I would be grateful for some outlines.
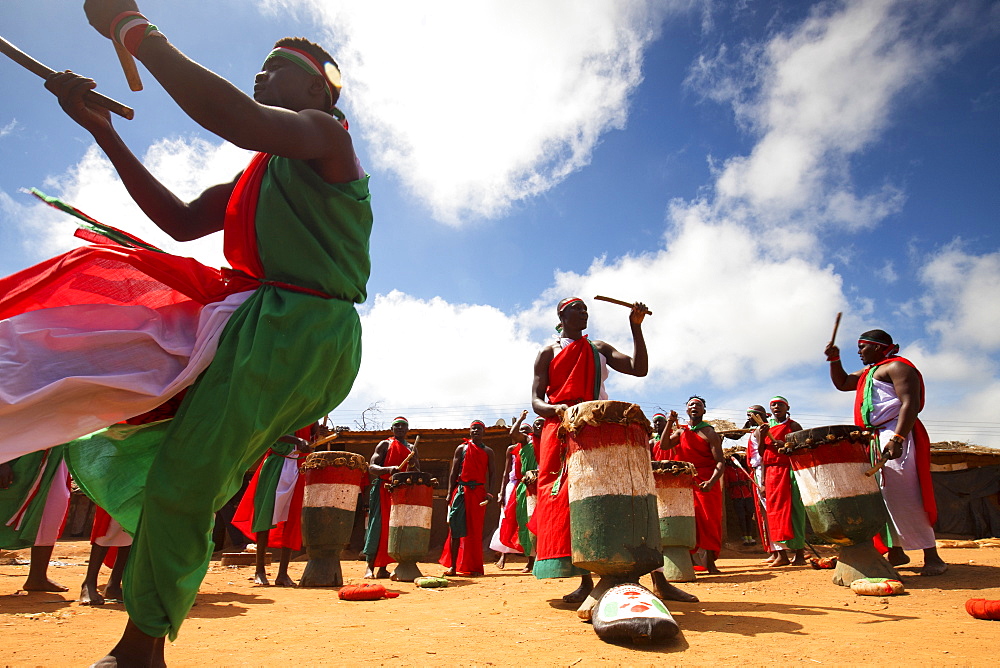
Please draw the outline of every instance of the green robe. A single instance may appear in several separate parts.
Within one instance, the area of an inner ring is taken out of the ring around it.
[[[112,427],[69,444],[69,463],[80,486],[136,537],[123,581],[126,607],[133,622],[147,635],[173,639],[194,601],[211,559],[214,515],[239,488],[244,474],[277,439],[323,417],[346,397],[360,368],[362,327],[353,302],[364,302],[370,269],[369,242],[372,219],[367,177],[345,184],[326,184],[305,162],[272,156],[261,186],[256,213],[257,248],[267,279],[318,291],[335,298],[329,299],[268,284],[262,285],[237,309],[224,329],[213,362],[190,388],[174,419],[139,427]]]

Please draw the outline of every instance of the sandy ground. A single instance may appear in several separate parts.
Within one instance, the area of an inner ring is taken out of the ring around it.
[[[702,598],[697,604],[667,603],[682,629],[678,637],[662,646],[607,645],[559,599],[576,585],[567,580],[540,581],[519,572],[522,563],[511,563],[502,571],[489,564],[484,578],[455,578],[451,588],[434,590],[384,581],[400,597],[372,602],[340,602],[334,589],[298,589],[254,586],[251,567],[225,567],[213,562],[197,600],[176,642],[167,644],[166,661],[174,666],[464,665],[528,665],[559,666],[697,664],[849,664],[870,663],[981,666],[996,665],[1000,622],[974,620],[963,609],[967,598],[1000,599],[1000,548],[940,550],[951,570],[942,577],[921,578],[914,569],[902,569],[908,593],[895,597],[860,597],[830,583],[830,572],[803,568],[767,569],[755,553],[723,553],[721,575],[707,576],[681,586]],[[10,666],[86,666],[115,643],[127,617],[120,603],[88,608],[76,602],[89,550],[88,542],[60,542],[54,553],[49,576],[72,589],[66,594],[20,592],[28,566],[0,565],[0,664]],[[347,583],[361,582],[363,562],[344,562]],[[439,575],[443,568],[425,563],[423,573]],[[297,580],[305,563],[292,563],[290,572]]]

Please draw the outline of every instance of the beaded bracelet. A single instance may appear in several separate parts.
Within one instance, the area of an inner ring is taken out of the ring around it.
[[[156,26],[151,24],[140,12],[128,11],[120,14],[112,20],[109,33],[112,39],[126,48],[133,57],[138,57],[138,48],[147,36],[154,34],[161,35]]]

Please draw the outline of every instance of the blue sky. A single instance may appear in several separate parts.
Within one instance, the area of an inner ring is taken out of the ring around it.
[[[247,90],[272,41],[285,35],[306,35],[329,46],[345,72],[343,101],[359,156],[371,175],[375,212],[369,301],[362,307],[365,359],[352,395],[332,416],[337,424],[354,425],[363,409],[378,402],[383,423],[403,412],[416,428],[465,425],[471,418],[508,419],[529,404],[533,356],[551,337],[555,302],[569,294],[643,300],[655,313],[645,324],[652,369],[645,379],[612,377],[610,394],[655,409],[680,409],[691,393],[707,397],[710,418],[740,419],[746,406],[782,393],[804,427],[850,421],[851,396],[831,389],[822,353],[837,311],[845,312],[838,338],[848,369],[856,369],[855,336],[872,327],[886,328],[923,371],[929,392],[923,417],[934,439],[1000,445],[1000,246],[997,221],[1000,208],[1000,3],[983,1],[721,2],[613,0],[370,2],[287,0],[201,2],[142,2],[141,8],[184,53]],[[136,210],[88,135],[68,120],[35,76],[3,60],[0,108],[0,272],[8,274],[74,245],[72,222],[36,204],[18,189],[35,186],[66,199],[95,217],[210,265],[224,264],[218,236],[183,245],[170,243]],[[192,124],[143,70],[146,91],[128,92],[110,44],[87,26],[81,11],[56,0],[4,4],[0,35],[55,69],[70,68],[97,79],[101,91],[136,108],[136,120],[115,123],[132,150],[184,198],[235,175],[247,158]],[[591,302],[591,335],[630,352],[626,310]]]

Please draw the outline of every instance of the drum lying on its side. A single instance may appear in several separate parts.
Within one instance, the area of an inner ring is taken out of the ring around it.
[[[341,551],[350,543],[358,497],[368,480],[368,463],[361,455],[348,452],[325,451],[310,453],[300,469],[305,481],[302,514],[303,543],[306,549],[308,560],[300,581],[300,586],[326,587],[341,586],[343,582],[340,559]]]
[[[690,582],[696,579],[690,552],[696,545],[696,528],[694,504],[694,489],[697,484],[697,470],[690,462],[665,460],[652,462],[653,477],[655,482],[663,558],[664,577],[671,582]]]
[[[433,498],[433,489],[437,481],[428,474],[416,471],[394,473],[388,490],[391,501],[391,508],[389,517],[388,554],[399,563],[393,571],[393,580],[409,582],[423,576],[415,562],[427,555],[430,540]]]
[[[662,562],[659,517],[648,448],[649,424],[638,405],[616,401],[591,401],[572,406],[563,416],[559,434],[567,443],[567,477],[569,489],[572,560],[575,565],[601,575],[636,579],[660,566]]]

